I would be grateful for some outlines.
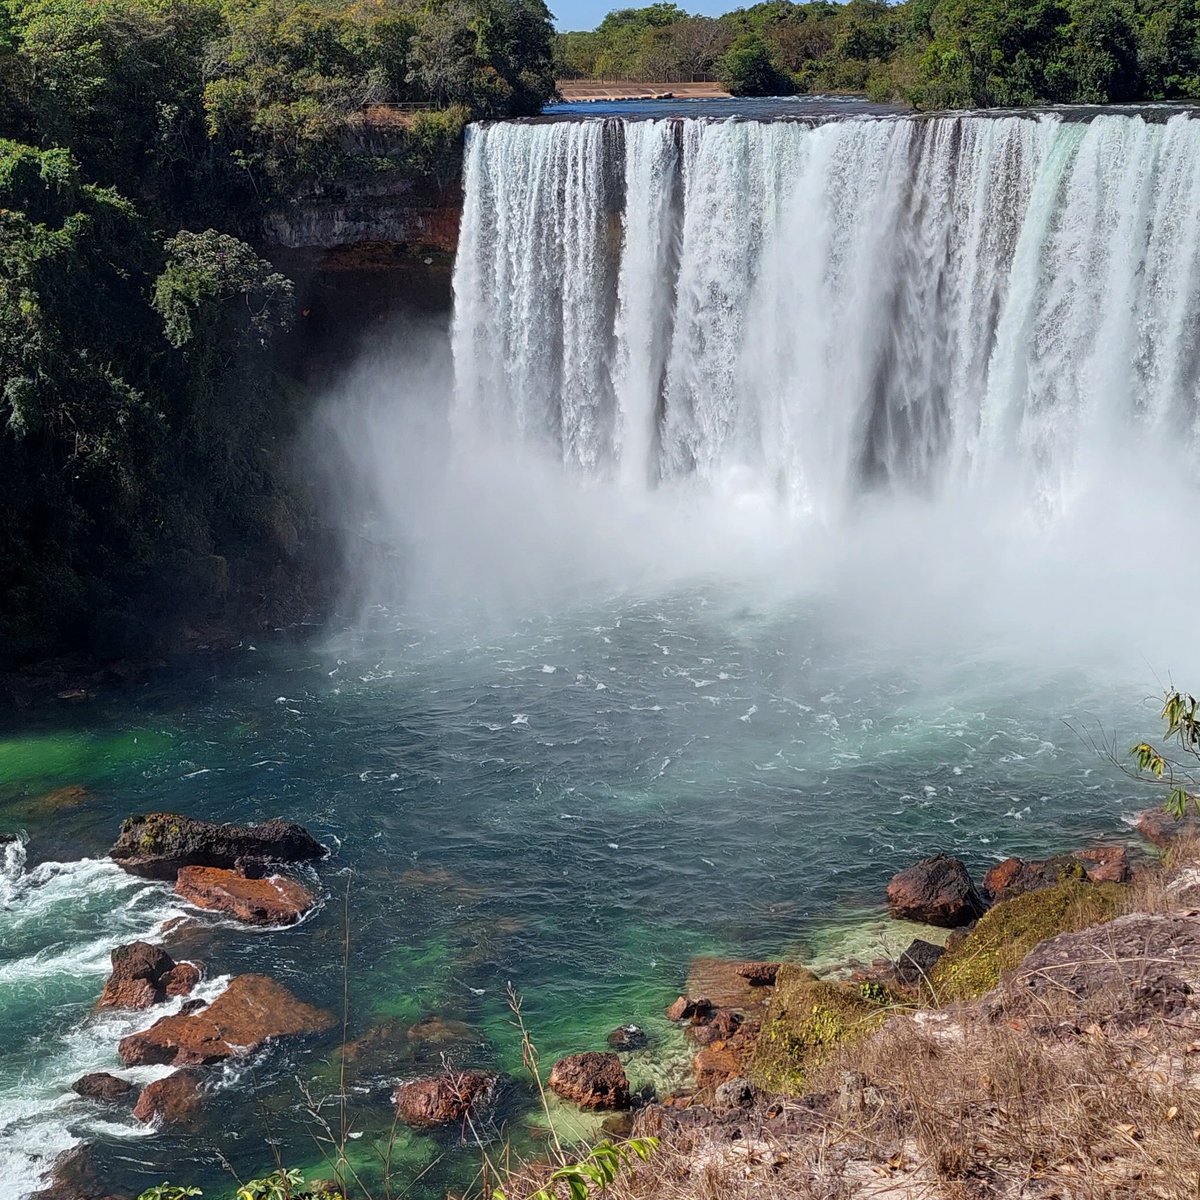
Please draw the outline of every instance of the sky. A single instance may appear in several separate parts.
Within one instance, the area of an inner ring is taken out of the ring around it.
[[[594,29],[610,10],[628,7],[640,7],[653,0],[546,0],[555,20],[555,27],[562,32]],[[755,0],[675,0],[686,12],[699,15],[715,15],[752,4]]]

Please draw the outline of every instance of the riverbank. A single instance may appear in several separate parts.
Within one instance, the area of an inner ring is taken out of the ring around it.
[[[564,1162],[591,1161],[587,1147],[605,1137],[636,1147],[606,1194],[618,1200],[762,1197],[921,1200],[1041,1196],[1185,1197],[1200,1175],[1200,1101],[1194,1098],[1194,1057],[1200,1045],[1200,854],[1194,823],[1166,826],[1153,811],[1138,827],[1168,851],[1160,861],[1114,842],[1041,861],[1003,860],[977,884],[959,861],[940,854],[897,873],[886,892],[898,928],[912,930],[912,917],[933,922],[894,959],[841,963],[817,976],[803,964],[697,956],[663,1026],[622,1025],[608,1033],[608,1050],[581,1049],[541,1068],[534,1092],[520,1074],[479,1068],[477,1034],[436,1012],[404,1031],[387,1020],[335,1051],[342,1086],[356,1092],[381,1069],[390,1074],[397,1123],[426,1138],[449,1132],[484,1155],[483,1185],[438,1194],[491,1194],[497,1140],[521,1154],[539,1146]],[[266,1044],[332,1030],[337,1020],[260,973],[220,977],[142,940],[116,949],[98,1009],[122,1021],[121,1071],[84,1074],[71,1087],[93,1107],[129,1108],[155,1138],[202,1126],[224,1072]],[[299,826],[275,821],[248,830],[164,814],[127,820],[111,853],[116,866],[138,877],[170,881],[191,910],[224,912],[226,929],[290,925],[315,903],[314,893],[263,866],[321,859],[328,851]],[[126,1200],[83,1148],[63,1154],[39,1200]],[[540,1095],[546,1125],[535,1143],[505,1131],[498,1117],[523,1093]],[[349,1167],[306,1172],[312,1195],[370,1198],[370,1189]],[[541,1158],[500,1178],[506,1197],[521,1200],[546,1185],[550,1166]],[[538,1060],[516,996],[509,991],[525,1068]],[[194,918],[184,923],[184,943],[199,946]],[[330,1151],[335,1165],[347,1151],[346,1134]],[[178,940],[178,917],[162,932]]]
[[[718,1011],[758,1027],[754,1036],[711,1041],[695,1056],[696,1088],[641,1110],[627,1126],[628,1135],[661,1143],[645,1163],[633,1157],[604,1195],[615,1200],[824,1200],[981,1200],[993,1197],[1191,1198],[1200,1179],[1200,1104],[1195,1087],[1200,1028],[1200,844],[1178,840],[1161,862],[1147,863],[1125,887],[1068,879],[1000,902],[972,932],[952,941],[940,965],[879,973],[832,984],[785,964],[754,1002],[705,1012],[704,1002],[690,1001],[692,1031],[706,1029]],[[1026,950],[992,985],[954,996],[952,960],[980,962],[979,944],[1000,929],[1002,946]],[[510,1200],[520,1200],[545,1182],[546,1169],[514,1172],[503,1187]],[[1030,940],[1030,915],[1050,924],[1047,936]],[[763,1069],[787,1067],[768,1087]]]

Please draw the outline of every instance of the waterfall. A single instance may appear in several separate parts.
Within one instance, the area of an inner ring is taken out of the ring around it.
[[[941,493],[1002,474],[1043,505],[1066,503],[1078,474],[1130,446],[1195,439],[1200,395],[1200,120],[1104,114],[1079,122],[1055,114],[830,121],[584,120],[475,126],[468,134],[462,237],[455,277],[454,353],[459,423],[544,447],[571,469],[643,488],[686,476],[713,484],[746,479],[802,512],[834,516],[867,488]]]

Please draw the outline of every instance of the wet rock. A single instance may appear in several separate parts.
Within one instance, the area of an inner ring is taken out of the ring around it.
[[[614,1052],[587,1052],[566,1057],[557,1061],[549,1074],[548,1086],[560,1096],[586,1109],[627,1109],[630,1105],[629,1083],[619,1058]]]
[[[736,1034],[742,1023],[742,1018],[738,1013],[730,1009],[718,1009],[713,1011],[706,1021],[692,1023],[686,1031],[687,1036],[701,1045],[710,1045],[719,1041],[728,1041]]]
[[[666,1017],[673,1022],[686,1020],[705,1019],[711,1014],[712,1008],[711,1002],[706,998],[692,998],[681,996],[666,1009]]]
[[[736,1108],[748,1106],[753,1100],[753,1087],[749,1080],[743,1077],[736,1077],[718,1085],[714,1092],[714,1104],[720,1108]]]
[[[1074,857],[1081,862],[1088,877],[1093,883],[1128,883],[1130,876],[1130,867],[1128,850],[1122,846],[1099,846],[1075,852]]]
[[[44,1187],[30,1196],[28,1200],[117,1200],[102,1182],[88,1146],[75,1146],[58,1157],[51,1168]]]
[[[160,979],[166,997],[178,997],[188,995],[200,981],[201,973],[196,964],[187,961],[177,963]]]
[[[407,1030],[407,1037],[413,1048],[419,1052],[437,1052],[449,1048],[479,1042],[479,1034],[464,1022],[435,1015],[431,1015],[409,1026]]]
[[[1181,838],[1200,838],[1200,815],[1191,810],[1181,819],[1177,819],[1161,808],[1147,810],[1139,813],[1137,821],[1137,830],[1144,837],[1158,847],[1165,848]]]
[[[945,952],[943,947],[921,939],[915,939],[896,961],[894,975],[897,982],[904,986],[919,986]]]
[[[450,1072],[414,1080],[401,1084],[392,1095],[398,1117],[414,1128],[425,1128],[461,1121],[489,1101],[496,1087],[499,1078],[495,1073],[480,1071]]]
[[[888,908],[893,917],[948,928],[960,926],[980,916],[986,907],[961,860],[946,855],[938,854],[917,863],[893,876],[887,887]]]
[[[270,820],[254,826],[219,824],[170,813],[152,813],[127,818],[110,853],[117,864],[132,874],[172,881],[184,866],[204,866],[231,869],[242,859],[266,862],[295,862],[315,860],[325,856],[328,851],[299,824],[278,820]]]
[[[82,1097],[109,1102],[114,1102],[127,1099],[133,1091],[132,1085],[126,1080],[105,1072],[88,1073],[71,1084],[72,1090]]]
[[[176,892],[190,903],[210,911],[222,912],[246,923],[261,926],[284,926],[294,924],[313,907],[315,900],[311,893],[298,882],[282,876],[248,877],[235,871],[217,867],[189,866],[179,870],[176,882]]]
[[[713,1089],[740,1076],[742,1072],[742,1064],[739,1056],[732,1050],[726,1047],[705,1046],[694,1058],[693,1067],[698,1087],[702,1089]]]
[[[635,1024],[631,1024],[616,1028],[607,1035],[607,1044],[614,1050],[620,1052],[630,1052],[645,1048],[649,1043],[648,1035],[641,1027]]]
[[[165,1124],[180,1125],[191,1124],[201,1109],[201,1094],[199,1076],[193,1071],[177,1071],[166,1077],[152,1082],[143,1089],[133,1110],[133,1117],[146,1123],[157,1121]]]
[[[200,979],[199,969],[192,963],[176,963],[163,948],[143,941],[138,941],[115,948],[111,954],[112,970],[97,1004],[97,1008],[116,1008],[145,1009],[161,1002],[169,996],[186,995]]]
[[[781,964],[777,962],[742,962],[734,964],[734,969],[737,974],[746,980],[751,987],[769,987],[775,984],[779,969]]]
[[[268,1041],[280,1037],[319,1033],[335,1024],[332,1014],[302,1002],[276,981],[261,975],[242,975],[232,981],[225,992],[199,1013],[164,1017],[149,1028],[121,1039],[119,1052],[126,1065],[160,1064],[204,1065],[250,1054]]]
[[[1013,857],[993,866],[984,876],[983,886],[995,904],[1022,895],[1052,887],[1069,880],[1082,880],[1089,877],[1084,864],[1076,855],[1060,855],[1047,860],[1028,861]]]

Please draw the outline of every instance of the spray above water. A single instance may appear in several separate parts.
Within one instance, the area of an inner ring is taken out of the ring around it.
[[[478,126],[469,131],[452,337],[454,392],[440,448],[407,435],[406,403],[381,406],[351,436],[386,461],[373,471],[386,539],[402,541],[409,566],[404,592],[442,611],[464,601],[527,611],[716,581],[732,584],[755,604],[800,594],[829,602],[857,632],[923,648],[961,632],[972,646],[1012,644],[1033,658],[1112,660],[1127,651],[1139,674],[1190,667],[1150,573],[1175,560],[1182,588],[1200,586],[1188,522],[1175,518],[1193,499],[1200,390],[1200,225],[1200,120],[1102,115],[1081,122],[1045,115],[800,122],[587,120]]]

